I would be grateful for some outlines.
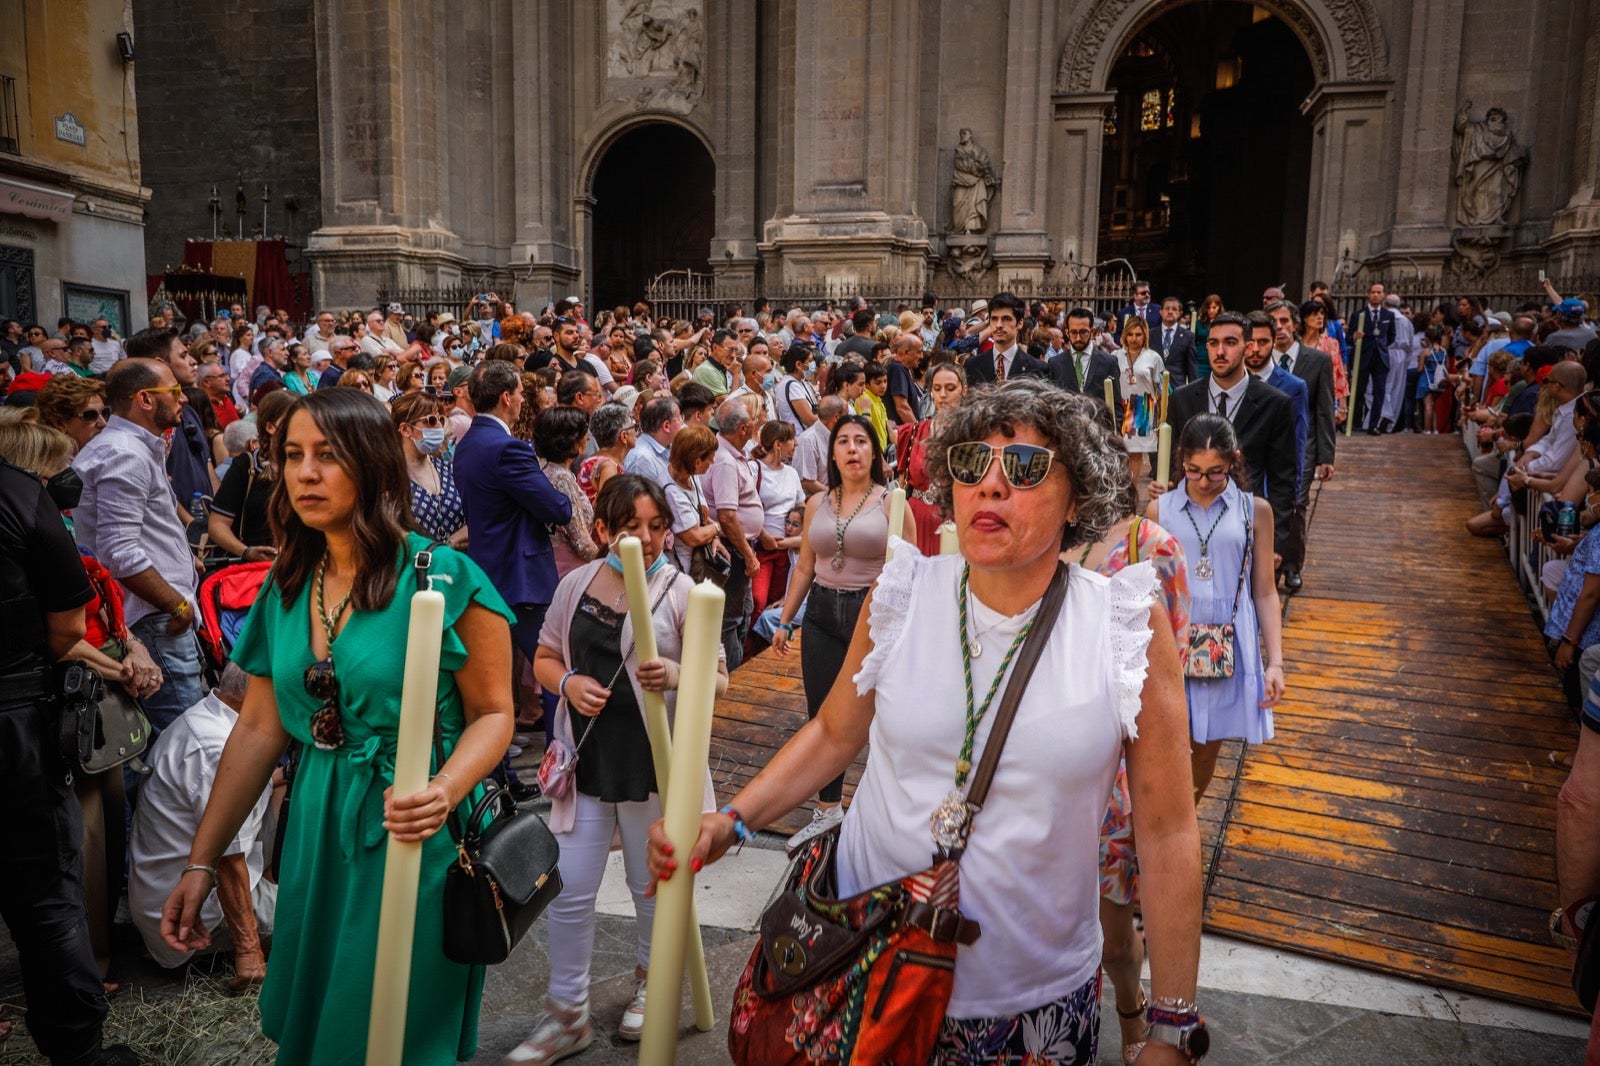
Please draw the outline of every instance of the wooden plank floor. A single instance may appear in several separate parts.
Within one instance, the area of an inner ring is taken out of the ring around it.
[[[1342,439],[1339,472],[1319,499],[1303,590],[1288,605],[1285,650],[1290,690],[1276,717],[1276,739],[1254,749],[1228,744],[1200,810],[1207,876],[1206,928],[1227,935],[1502,999],[1575,1012],[1563,953],[1549,944],[1543,923],[1554,903],[1554,805],[1564,774],[1548,765],[1546,753],[1576,740],[1531,615],[1496,542],[1474,541],[1460,527],[1477,502],[1458,440],[1405,436]],[[765,652],[735,672],[712,729],[712,769],[720,799],[729,799],[806,720],[798,653],[781,660]],[[806,807],[773,827],[787,833],[810,819]],[[847,774],[848,801],[865,759]]]
[[[1206,803],[1231,798],[1207,897],[1208,930],[1488,996],[1575,1013],[1565,954],[1551,945],[1544,924],[1554,904],[1554,803],[1565,773],[1548,765],[1547,751],[1572,746],[1576,736],[1529,609],[1497,542],[1466,537],[1461,523],[1478,508],[1471,477],[1456,437],[1341,438],[1338,476],[1323,489],[1312,531],[1304,590],[1288,603],[1284,650],[1289,690],[1276,715],[1276,738],[1245,752],[1238,782],[1214,782]]]

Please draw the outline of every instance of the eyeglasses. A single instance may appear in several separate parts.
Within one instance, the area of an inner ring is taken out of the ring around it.
[[[438,415],[427,415],[412,421],[411,425],[418,425],[428,428],[441,428],[444,424],[444,419]]]
[[[952,478],[955,482],[970,487],[981,483],[988,471],[997,452],[1000,456],[1002,472],[1007,482],[1015,489],[1031,489],[1041,484],[1048,474],[1055,456],[1051,449],[1025,444],[992,445],[982,440],[951,445],[946,452],[946,462]]]
[[[1194,481],[1224,481],[1228,476],[1228,471],[1202,471],[1185,465],[1183,473],[1186,479]]]
[[[87,409],[77,413],[77,417],[86,422],[91,423],[106,420],[110,417],[111,412],[109,408],[96,408],[92,409]]]
[[[343,746],[345,737],[338,701],[340,689],[332,658],[311,663],[304,672],[303,681],[306,692],[313,698],[323,702],[310,718],[310,730],[314,744],[320,750],[335,750]]]

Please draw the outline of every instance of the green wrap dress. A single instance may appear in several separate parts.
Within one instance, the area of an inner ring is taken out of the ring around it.
[[[429,541],[412,533],[408,539],[396,594],[387,609],[352,613],[332,646],[346,740],[338,751],[320,751],[311,743],[310,718],[319,705],[304,689],[303,674],[314,658],[310,638],[312,581],[286,606],[275,583],[266,584],[243,626],[232,657],[249,675],[271,678],[284,728],[303,745],[280,868],[281,876],[268,976],[260,994],[263,1033],[277,1042],[279,1064],[357,1064],[364,1063],[386,849],[382,795],[392,781],[411,593],[415,590],[413,559]],[[405,1064],[436,1066],[474,1057],[485,969],[451,963],[442,950],[442,899],[446,870],[456,854],[449,832],[441,832],[425,841],[405,1028]],[[435,548],[431,572],[446,601],[438,699],[446,755],[465,727],[463,705],[453,675],[467,664],[466,649],[454,626],[472,602],[514,621],[514,617],[478,565],[453,549]]]

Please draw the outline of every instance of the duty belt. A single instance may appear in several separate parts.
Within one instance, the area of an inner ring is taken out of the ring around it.
[[[44,666],[0,676],[0,711],[30,707],[50,692],[49,681],[51,674],[49,666]]]

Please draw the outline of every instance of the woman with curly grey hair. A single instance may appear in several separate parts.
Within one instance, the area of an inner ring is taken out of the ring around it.
[[[658,825],[652,829],[651,872],[667,879],[681,861],[698,866],[721,856],[741,832],[769,824],[845,768],[870,739],[867,767],[837,835],[836,890],[841,899],[928,868],[930,845],[947,846],[952,817],[976,815],[960,864],[960,915],[981,925],[980,936],[958,949],[936,1058],[982,1045],[986,1061],[1093,1062],[1097,1057],[1100,944],[1097,861],[1099,831],[1120,756],[1126,757],[1140,851],[1143,907],[1152,971],[1151,1031],[1140,1064],[1180,1064],[1204,1049],[1204,1030],[1194,1005],[1200,938],[1199,835],[1190,791],[1187,723],[1177,651],[1167,616],[1154,569],[1145,561],[1107,577],[1059,562],[1060,551],[1095,542],[1126,512],[1124,459],[1107,434],[1069,395],[1044,383],[1020,380],[970,394],[937,428],[927,448],[931,490],[957,523],[960,553],[926,558],[901,539],[865,605],[837,682],[819,712],[721,813],[705,816],[693,851],[677,857]],[[966,805],[969,776],[982,757],[1019,648],[1037,623],[1048,589],[1065,595],[1045,626],[1042,654],[1026,680],[981,814]]]

